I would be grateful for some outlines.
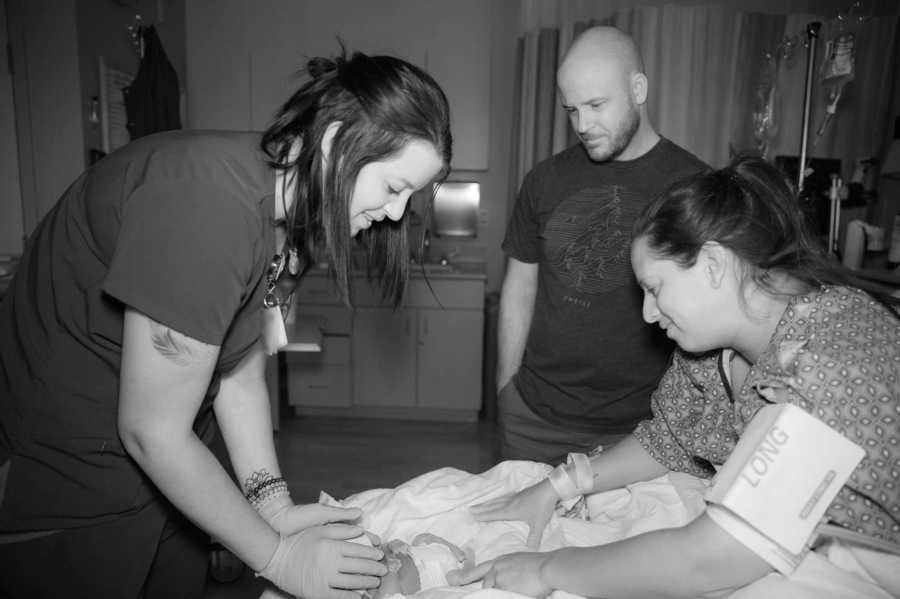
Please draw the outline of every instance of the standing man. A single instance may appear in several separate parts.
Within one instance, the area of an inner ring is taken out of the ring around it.
[[[509,258],[501,295],[498,340],[498,406],[502,459],[527,459],[552,463],[562,461],[570,451],[588,452],[600,445],[611,445],[630,433],[639,421],[649,416],[649,398],[667,364],[673,344],[641,319],[641,295],[630,269],[629,244],[632,222],[646,203],[677,180],[707,168],[697,157],[658,135],[647,116],[648,82],[636,44],[628,35],[613,27],[596,27],[583,32],[572,44],[557,73],[560,99],[581,142],[532,168],[523,183],[502,246]]]

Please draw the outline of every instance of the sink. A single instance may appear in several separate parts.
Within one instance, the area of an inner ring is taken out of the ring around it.
[[[412,264],[411,269],[412,273],[424,271],[427,274],[453,273],[458,271],[455,265],[451,264],[431,263],[427,263],[423,264]]]
[[[485,264],[481,262],[461,261],[443,264],[439,262],[432,262],[420,263],[412,262],[410,265],[410,276],[435,275],[452,275],[475,276],[486,276]]]

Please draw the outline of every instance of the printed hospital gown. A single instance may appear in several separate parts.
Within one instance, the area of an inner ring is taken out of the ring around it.
[[[798,405],[865,449],[866,455],[830,505],[825,516],[833,522],[866,535],[900,544],[900,321],[893,311],[859,290],[845,287],[826,287],[793,300],[784,313],[766,350],[752,367],[740,389],[731,389],[725,375],[725,362],[730,351],[694,356],[678,350],[652,398],[653,419],[642,422],[635,431],[636,438],[657,461],[671,469],[709,477],[715,472],[712,466],[725,463],[744,429],[758,410],[768,403],[790,403]]]

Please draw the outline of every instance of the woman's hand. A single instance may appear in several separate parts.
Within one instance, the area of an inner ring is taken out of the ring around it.
[[[543,581],[541,575],[542,568],[547,559],[549,554],[543,553],[513,553],[478,565],[473,568],[448,572],[447,577],[449,583],[461,586],[482,580],[482,588],[493,588],[511,591],[541,599],[552,593],[554,589],[546,585]]]
[[[357,508],[347,508],[317,504],[295,505],[288,496],[268,501],[260,510],[260,514],[276,531],[285,536],[297,533],[307,528],[331,523],[350,522],[358,519],[361,515],[361,510]]]
[[[380,549],[348,541],[364,533],[360,527],[340,524],[311,527],[291,536],[282,536],[275,552],[267,566],[258,574],[270,580],[286,592],[309,599],[360,599],[354,589],[368,589],[378,587],[381,577],[387,573],[387,567],[379,561],[384,555]]]
[[[477,521],[514,520],[524,521],[530,527],[526,545],[530,549],[535,550],[539,548],[543,532],[552,515],[559,497],[547,479],[534,485],[516,493],[499,497],[470,507],[470,511]]]

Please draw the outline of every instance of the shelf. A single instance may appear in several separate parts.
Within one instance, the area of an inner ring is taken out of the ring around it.
[[[298,316],[295,322],[286,324],[286,331],[288,340],[287,344],[279,349],[280,352],[322,352],[323,333],[317,318],[309,318]]]

